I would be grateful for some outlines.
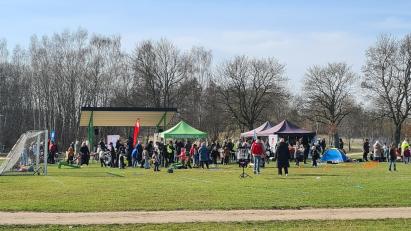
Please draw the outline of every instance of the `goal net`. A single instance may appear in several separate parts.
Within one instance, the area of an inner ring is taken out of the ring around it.
[[[40,175],[41,173],[45,175],[47,174],[48,137],[48,133],[47,129],[42,131],[29,131],[21,135],[16,143],[5,158],[0,162],[0,175],[15,175],[36,174]]]

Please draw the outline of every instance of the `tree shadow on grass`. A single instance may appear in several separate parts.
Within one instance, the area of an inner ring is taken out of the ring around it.
[[[308,176],[306,177],[313,176],[331,176],[333,177],[342,176],[344,175],[335,174],[319,173],[297,173],[292,175],[299,176]]]
[[[288,177],[282,176],[284,177],[279,177],[276,179],[283,180],[304,180],[305,178],[298,177],[286,176]]]
[[[50,175],[48,176],[74,177],[83,177],[87,178],[94,177],[116,177],[117,175],[121,175],[123,174],[116,173],[102,172],[54,172],[47,175]]]

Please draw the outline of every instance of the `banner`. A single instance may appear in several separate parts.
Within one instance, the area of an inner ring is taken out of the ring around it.
[[[268,139],[270,147],[272,151],[275,149],[276,145],[278,142],[278,135],[269,135]]]
[[[110,145],[108,144],[113,143],[113,145],[116,149],[116,145],[117,141],[121,138],[120,137],[119,135],[107,135],[107,145]]]
[[[140,122],[138,118],[137,120],[134,127],[133,138],[133,147],[135,147],[137,143],[138,136],[140,129]]]

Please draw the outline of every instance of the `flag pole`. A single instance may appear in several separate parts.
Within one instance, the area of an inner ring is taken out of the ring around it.
[[[93,111],[91,111],[90,120],[89,119],[88,130],[88,139],[90,152],[92,152],[93,146],[94,134],[93,117]]]

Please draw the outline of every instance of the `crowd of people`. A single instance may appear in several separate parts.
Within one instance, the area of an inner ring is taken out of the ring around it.
[[[269,142],[258,139],[254,141],[252,139],[244,140],[239,140],[235,143],[228,139],[221,144],[216,140],[208,144],[198,141],[194,142],[188,141],[184,142],[180,140],[173,141],[171,140],[166,143],[162,141],[158,142],[149,141],[144,144],[140,140],[133,148],[133,140],[130,138],[123,142],[119,139],[114,145],[111,141],[108,145],[102,140],[98,143],[96,155],[91,153],[86,142],[82,142],[77,155],[75,152],[75,143],[71,144],[66,152],[66,156],[68,164],[88,165],[91,157],[95,157],[100,163],[101,167],[124,168],[128,167],[149,169],[152,168],[156,171],[160,171],[160,166],[166,168],[174,164],[178,163],[180,168],[209,168],[211,164],[216,168],[218,164],[225,165],[230,163],[239,161],[238,153],[242,153],[241,158],[244,159],[253,166],[253,173],[260,174],[260,168],[272,159],[277,160],[279,171],[279,175],[282,175],[282,168],[287,176],[288,173],[289,161],[294,159],[297,166],[300,166],[300,162],[307,163],[308,156],[311,154],[313,166],[317,168],[317,161],[326,147],[325,139],[319,141],[311,146],[302,139],[298,140],[293,144],[285,143],[284,139],[280,139],[280,142],[274,147],[270,147]]]
[[[285,143],[284,138],[274,147],[270,147],[269,142],[258,139],[254,141],[252,139],[244,140],[239,140],[235,143],[228,139],[221,144],[215,140],[208,144],[198,141],[194,142],[188,141],[184,142],[180,140],[173,141],[171,140],[166,143],[149,141],[145,145],[140,141],[132,148],[132,140],[128,139],[124,144],[119,139],[115,145],[111,142],[107,147],[104,141],[100,141],[97,152],[102,167],[114,167],[123,168],[127,167],[142,168],[148,169],[153,167],[155,171],[160,171],[160,166],[166,168],[178,163],[179,168],[209,168],[211,164],[216,168],[218,164],[225,165],[235,162],[239,162],[240,159],[244,159],[253,166],[253,172],[260,175],[261,169],[271,159],[276,159],[279,169],[279,175],[282,175],[282,168],[287,176],[288,174],[289,161],[294,160],[299,167],[301,161],[306,163],[310,153],[313,161],[313,166],[317,167],[317,161],[320,157],[320,153],[325,149],[325,139],[311,146],[301,138],[293,145]],[[83,156],[89,155],[88,150],[84,150]],[[237,157],[239,153],[242,153],[241,157]]]
[[[371,160],[381,162],[389,162],[389,171],[397,171],[396,166],[397,161],[402,161],[406,164],[410,164],[411,152],[409,142],[407,138],[398,146],[393,143],[387,145],[386,143],[382,144],[377,140],[372,146],[367,138],[363,144],[363,161],[367,161]]]
[[[115,144],[111,143],[107,145],[102,139],[98,145],[96,154],[92,154],[87,146],[86,142],[83,142],[77,155],[75,151],[74,143],[71,144],[66,153],[67,162],[73,164],[84,165],[88,165],[91,157],[95,157],[100,162],[101,167],[124,168],[128,167],[149,169],[152,168],[156,171],[160,171],[160,167],[167,168],[176,164],[181,168],[209,168],[211,164],[216,167],[219,164],[226,165],[234,162],[238,163],[241,159],[252,165],[254,174],[261,174],[261,167],[271,160],[277,161],[278,173],[288,175],[288,169],[292,160],[294,161],[296,166],[300,167],[302,163],[307,164],[307,160],[311,157],[311,163],[313,167],[318,167],[318,161],[327,148],[327,144],[324,138],[311,143],[303,139],[285,141],[282,137],[275,146],[271,147],[268,142],[259,139],[239,140],[235,143],[228,139],[221,144],[216,141],[207,144],[204,142],[194,141],[196,142],[188,141],[184,142],[180,140],[164,142],[162,141],[157,142],[149,141],[144,144],[140,141],[134,146],[131,138],[125,141],[118,140]],[[367,138],[363,144],[363,156],[362,161],[385,161],[389,162],[389,171],[396,171],[396,164],[399,158],[406,164],[410,164],[411,154],[411,150],[407,140],[404,140],[400,146],[382,144],[377,140],[372,146]],[[57,151],[57,147],[54,143],[50,143],[50,149],[51,157]],[[338,148],[344,152],[344,142],[340,138]],[[50,159],[48,163],[54,163],[54,159]]]
[[[235,160],[235,154],[234,145],[231,140],[225,141],[223,145],[217,142],[213,142],[207,146],[205,142],[194,142],[188,141],[184,142],[180,140],[174,142],[170,140],[169,142],[165,143],[163,141],[157,142],[150,141],[144,144],[140,141],[133,147],[131,138],[124,143],[118,140],[115,145],[113,143],[105,144],[103,140],[99,143],[97,150],[101,167],[117,167],[121,168],[130,167],[138,167],[147,169],[154,167],[154,171],[160,171],[159,166],[166,167],[179,162],[181,168],[192,168],[194,167],[209,168],[209,164],[217,165],[219,163],[224,164],[228,164],[231,160]],[[86,156],[90,154],[85,149],[85,153],[79,156]]]

